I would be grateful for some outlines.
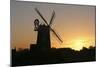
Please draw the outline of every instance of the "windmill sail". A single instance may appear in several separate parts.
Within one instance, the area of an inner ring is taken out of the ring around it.
[[[45,20],[43,16],[36,7],[35,9],[36,11],[44,21],[48,26],[48,24],[46,20]]]
[[[61,38],[60,39],[59,35],[55,32],[56,31],[51,28],[51,30],[54,34],[59,40],[61,43],[63,42]]]
[[[51,26],[53,21],[55,17],[55,12],[53,11],[51,18],[49,25],[50,26]]]

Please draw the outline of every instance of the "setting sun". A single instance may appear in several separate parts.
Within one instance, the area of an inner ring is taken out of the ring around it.
[[[77,39],[72,42],[73,44],[73,48],[76,50],[81,50],[85,44],[84,42],[85,41],[81,39]]]
[[[85,38],[80,37],[78,38],[74,38],[69,41],[70,42],[65,41],[61,46],[62,48],[67,47],[73,49],[77,51],[79,51],[83,49],[83,47],[88,48],[91,46],[95,47],[95,40],[91,38],[83,37]]]

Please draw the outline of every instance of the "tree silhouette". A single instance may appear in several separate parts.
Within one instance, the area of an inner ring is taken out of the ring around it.
[[[63,48],[55,49],[57,48],[52,48],[47,51],[42,50],[38,49],[35,45],[31,44],[30,49],[25,49],[18,51],[15,50],[17,49],[12,49],[12,66],[21,66],[30,65],[34,65],[49,64],[64,63],[80,62],[93,61],[97,60],[96,59],[96,52],[94,51],[96,51],[95,47],[92,47],[92,46],[88,49],[84,47],[81,51],[76,51],[69,48]]]

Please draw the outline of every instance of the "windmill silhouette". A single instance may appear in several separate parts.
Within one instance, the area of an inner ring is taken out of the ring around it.
[[[51,26],[53,22],[55,15],[55,14],[54,10],[53,10],[51,18],[49,23],[45,20],[43,16],[37,8],[35,8],[35,10],[43,20],[45,22],[43,24],[39,24],[39,20],[37,19],[35,19],[34,23],[35,29],[34,27],[34,31],[37,31],[38,35],[37,36],[37,49],[38,47],[41,51],[41,48],[43,50],[47,50],[51,48],[50,35],[50,31],[53,32],[53,33],[58,39],[61,43],[63,42],[61,38],[55,31]]]

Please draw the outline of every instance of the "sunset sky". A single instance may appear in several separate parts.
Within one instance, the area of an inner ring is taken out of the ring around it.
[[[32,2],[28,2],[12,1],[11,4],[11,47],[14,48],[16,47],[17,49],[22,48],[29,48],[30,46],[30,44],[35,44],[37,39],[37,33],[38,32],[34,31],[34,21],[36,18],[40,20],[41,23],[45,23],[44,22],[41,18],[36,12],[36,11],[33,9],[37,7],[40,11],[44,17],[48,22],[49,24],[51,17],[51,15],[54,9],[56,15],[52,25],[51,27],[56,30],[56,32],[60,35],[63,40],[63,43],[59,43],[59,42],[55,36],[51,33],[51,47],[58,48],[62,48],[69,47],[75,50],[80,50],[84,47],[95,46],[95,14],[95,6],[83,5],[85,6],[80,5],[76,5],[60,4],[41,3]]]

